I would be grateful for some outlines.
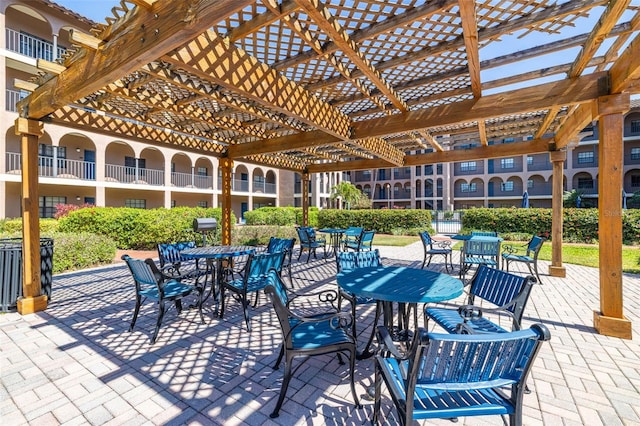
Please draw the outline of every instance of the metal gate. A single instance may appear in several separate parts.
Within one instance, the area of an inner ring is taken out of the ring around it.
[[[432,217],[432,226],[438,234],[458,234],[462,226],[462,219],[463,211],[434,211]]]

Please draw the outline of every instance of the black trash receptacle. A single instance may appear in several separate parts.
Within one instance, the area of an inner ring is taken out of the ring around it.
[[[17,299],[22,296],[22,238],[11,238],[9,239],[0,239],[0,312],[7,312],[15,311],[17,308]],[[51,300],[52,290],[53,256],[53,238],[40,238],[40,244],[41,266],[41,280],[42,294],[46,294]]]

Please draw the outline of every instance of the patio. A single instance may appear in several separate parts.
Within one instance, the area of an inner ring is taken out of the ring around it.
[[[348,382],[348,370],[332,356],[317,357],[306,362],[295,375],[278,419],[268,418],[280,390],[283,370],[272,370],[281,338],[272,308],[263,299],[252,318],[253,334],[246,333],[239,303],[230,303],[224,320],[212,319],[205,325],[200,324],[196,310],[185,311],[179,319],[170,309],[155,345],[148,345],[155,317],[150,304],[144,305],[133,333],[127,332],[134,304],[133,284],[124,264],[54,276],[53,298],[46,311],[23,316],[16,313],[0,315],[2,365],[0,414],[4,424],[250,424],[369,424],[374,402],[363,399],[363,410],[354,409]],[[548,262],[542,267],[544,285],[535,288],[525,314],[525,327],[537,320],[547,325],[553,334],[550,344],[544,346],[528,381],[532,394],[524,396],[524,424],[584,424],[595,425],[640,424],[640,342],[599,335],[592,326],[592,311],[599,306],[599,270],[567,264],[567,279],[548,276]],[[292,265],[297,285],[309,286],[335,286],[335,261],[313,260],[307,265],[304,256]],[[638,337],[640,330],[640,275],[623,276],[625,312]],[[421,242],[402,248],[380,247],[383,263],[419,267],[422,262]],[[356,386],[360,396],[373,381],[373,360],[358,360],[356,367]],[[461,418],[459,424],[503,424],[498,417]],[[389,398],[382,401],[385,424],[397,423]],[[373,314],[360,310],[370,321]],[[451,421],[444,420],[433,423],[450,425]],[[430,267],[445,269],[439,262]]]

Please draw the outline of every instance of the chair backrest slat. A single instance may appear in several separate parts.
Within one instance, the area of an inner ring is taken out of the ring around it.
[[[137,292],[139,293],[145,289],[154,287],[161,290],[163,282],[162,276],[161,275],[155,266],[152,259],[141,260],[132,258],[125,254],[122,258],[127,265],[135,282]]]
[[[181,255],[181,251],[192,248],[196,247],[195,241],[185,241],[187,242],[168,243],[164,243],[158,244],[157,248],[158,252],[160,265],[163,267],[167,264],[177,263],[184,262],[188,260]]]
[[[432,384],[441,389],[447,383],[449,389],[464,389],[485,388],[490,383],[513,384],[524,381],[542,341],[549,339],[549,333],[545,326],[537,324],[530,329],[513,332],[490,335],[427,334],[419,351],[420,356],[410,366],[409,376],[415,373],[417,377],[416,384],[426,387]]]
[[[464,243],[464,256],[486,256],[497,257],[499,253],[500,249],[500,242],[498,241],[467,240]]]
[[[266,282],[265,292],[272,302],[285,337],[285,344],[287,347],[291,347],[291,325],[289,322],[289,311],[288,307],[289,299],[285,286],[278,274],[274,271],[270,271],[265,278]]]
[[[526,255],[532,257],[537,257],[537,255],[545,240],[544,238],[537,236],[533,236],[530,241],[527,247],[527,250]]]
[[[474,302],[476,296],[497,306],[505,306],[517,299],[517,302],[507,308],[514,316],[518,323],[520,322],[529,297],[532,286],[536,281],[532,276],[520,276],[496,269],[481,265],[472,279],[470,291],[470,303]]]
[[[274,253],[263,253],[252,255],[251,254],[247,263],[247,271],[245,274],[245,280],[267,276],[271,269],[275,269],[277,272],[281,272],[284,258],[286,252],[276,252]]]
[[[337,265],[338,273],[343,272],[347,272],[358,268],[367,267],[377,267],[382,265],[378,248],[370,251],[348,252],[339,252],[336,254],[337,260]]]
[[[287,265],[291,262],[291,258],[293,250],[296,240],[295,238],[287,239],[271,237],[268,244],[267,249],[267,253],[285,252],[284,264]]]

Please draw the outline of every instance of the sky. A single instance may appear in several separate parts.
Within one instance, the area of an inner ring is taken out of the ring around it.
[[[95,22],[104,23],[107,16],[113,16],[111,9],[115,6],[120,6],[120,0],[52,0],[56,3],[64,7],[80,14],[95,21]]]

